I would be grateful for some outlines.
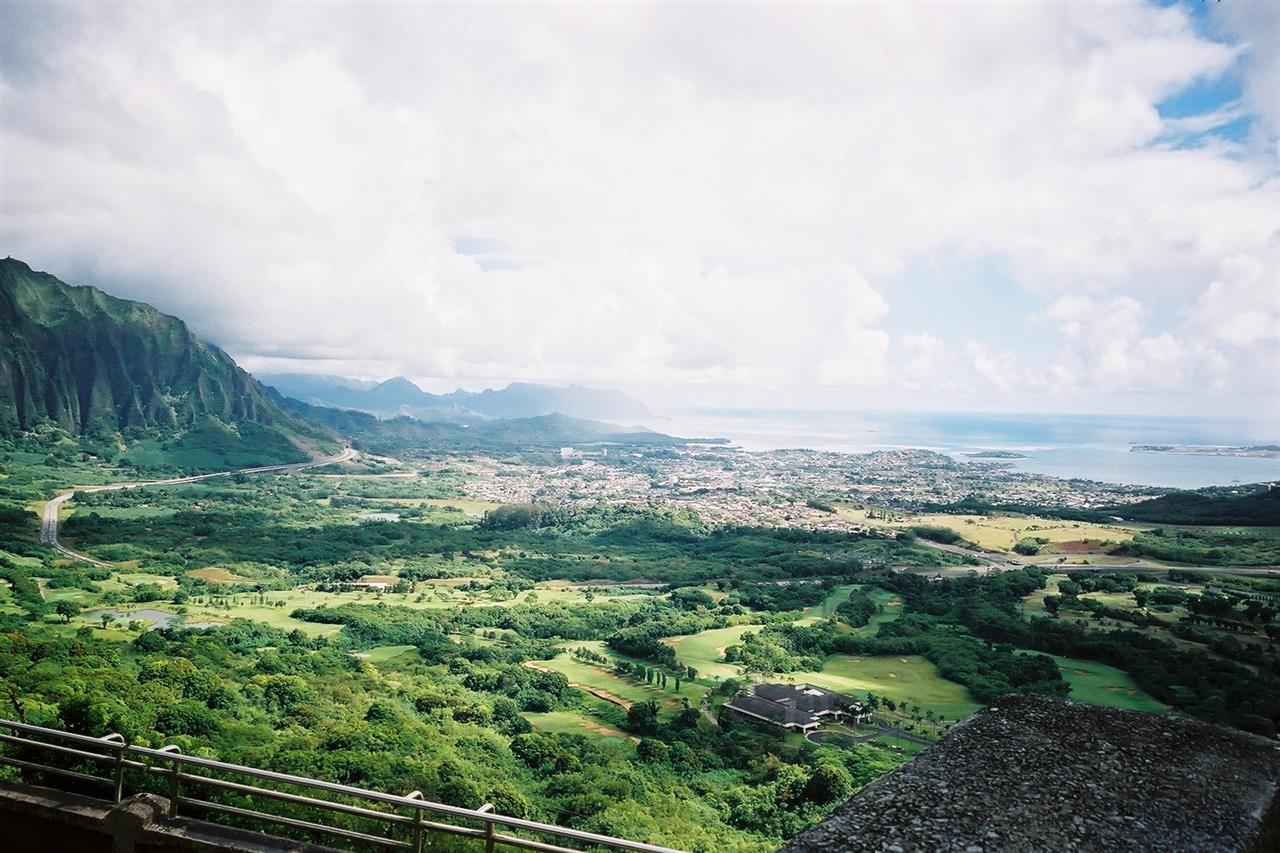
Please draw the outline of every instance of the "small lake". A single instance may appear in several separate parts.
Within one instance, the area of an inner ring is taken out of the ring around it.
[[[100,608],[84,612],[81,616],[96,623],[105,615],[116,621],[124,622],[137,621],[147,622],[147,630],[175,627],[204,628],[222,626],[223,622],[207,620],[183,623],[177,614],[155,609],[143,609],[124,611],[108,608]]]
[[[378,511],[363,512],[358,515],[358,518],[363,521],[399,522],[401,517],[400,514],[394,512]]]

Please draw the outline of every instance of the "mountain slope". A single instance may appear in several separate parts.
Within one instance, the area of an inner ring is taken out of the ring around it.
[[[383,419],[362,411],[313,406],[298,400],[288,399],[285,404],[291,412],[350,438],[356,448],[377,453],[395,453],[413,449],[488,451],[523,450],[556,450],[565,445],[623,445],[631,447],[676,446],[686,444],[688,440],[650,431],[630,431],[618,426],[555,414],[529,418],[489,420],[470,425],[438,421],[426,422],[405,416]]]
[[[271,426],[284,415],[261,386],[222,351],[199,340],[183,322],[142,303],[118,299],[91,287],[72,287],[15,259],[4,259],[0,266],[0,406],[19,428],[28,428],[46,418],[73,435],[135,428],[186,426],[209,414],[227,422],[249,421]]]
[[[582,386],[555,387],[528,383],[512,383],[505,388],[471,392],[460,389],[447,394],[430,394],[403,377],[395,377],[379,383],[362,382],[341,377],[299,374],[270,374],[260,376],[261,381],[287,396],[315,405],[353,409],[389,418],[403,415],[430,421],[475,421],[483,419],[530,418],[559,413],[573,418],[621,420],[646,417],[650,414],[643,403],[619,391],[587,388]]]
[[[478,400],[477,408],[496,413],[546,407],[548,400],[615,400],[615,392],[514,386],[499,393],[428,395],[403,378],[377,383],[302,377],[297,382],[330,395],[342,408],[357,409],[341,393],[358,394],[384,408],[426,398],[432,406],[414,410],[437,413],[434,424],[399,416],[384,421],[363,412],[318,407],[286,398],[249,375],[221,350],[198,339],[182,321],[145,304],[112,297],[93,287],[74,287],[11,258],[0,261],[0,437],[31,443],[65,441],[65,433],[82,452],[151,470],[172,469],[194,472],[304,461],[311,453],[336,451],[339,435],[364,447],[438,449],[556,448],[565,444],[623,443],[637,445],[681,443],[671,437],[555,414],[521,418],[490,418],[459,402]]]
[[[306,460],[310,449],[331,449],[337,445],[331,436],[282,409],[279,395],[259,383],[219,349],[198,339],[183,322],[146,304],[115,298],[93,287],[73,287],[16,259],[0,260],[0,436],[52,424],[73,437],[92,440],[96,446],[117,445],[129,459],[145,466],[172,465],[188,469],[205,469],[226,463],[271,464]]]

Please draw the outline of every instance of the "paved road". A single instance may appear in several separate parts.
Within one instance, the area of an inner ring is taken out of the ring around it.
[[[864,735],[852,735],[839,732],[821,731],[809,732],[806,736],[806,740],[815,744],[820,744],[826,741],[843,741],[855,743],[867,743],[886,736],[892,737],[927,746],[932,745],[935,741],[924,738],[905,732],[899,727],[881,725],[876,733]]]
[[[60,507],[77,492],[96,492],[138,488],[148,486],[181,484],[238,474],[262,473],[299,470],[347,461],[355,457],[357,453],[348,446],[339,455],[293,464],[266,466],[161,480],[145,481],[82,487],[60,494],[46,503],[42,511],[41,541],[61,555],[104,568],[110,568],[110,564],[69,549],[59,543],[57,537]]]

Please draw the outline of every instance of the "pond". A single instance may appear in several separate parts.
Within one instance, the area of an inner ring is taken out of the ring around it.
[[[99,622],[105,614],[113,621],[121,622],[140,621],[146,623],[147,630],[174,627],[205,628],[219,626],[226,623],[215,621],[202,621],[183,623],[181,617],[176,614],[155,609],[141,609],[126,611],[109,608],[101,608],[83,612],[82,616],[92,622]]]
[[[358,518],[363,521],[374,521],[395,522],[399,521],[401,517],[399,513],[383,511],[370,511],[359,513]]]

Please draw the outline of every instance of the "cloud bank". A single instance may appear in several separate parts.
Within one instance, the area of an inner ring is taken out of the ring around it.
[[[6,5],[1,39],[0,249],[76,283],[92,283],[180,315],[252,369],[312,370],[378,377],[404,373],[439,388],[520,379],[593,382],[686,402],[1159,410],[1280,414],[1280,97],[1280,7],[1260,3],[1215,5],[1061,4],[716,5],[150,4]],[[928,309],[933,300],[971,302],[973,314]]]

